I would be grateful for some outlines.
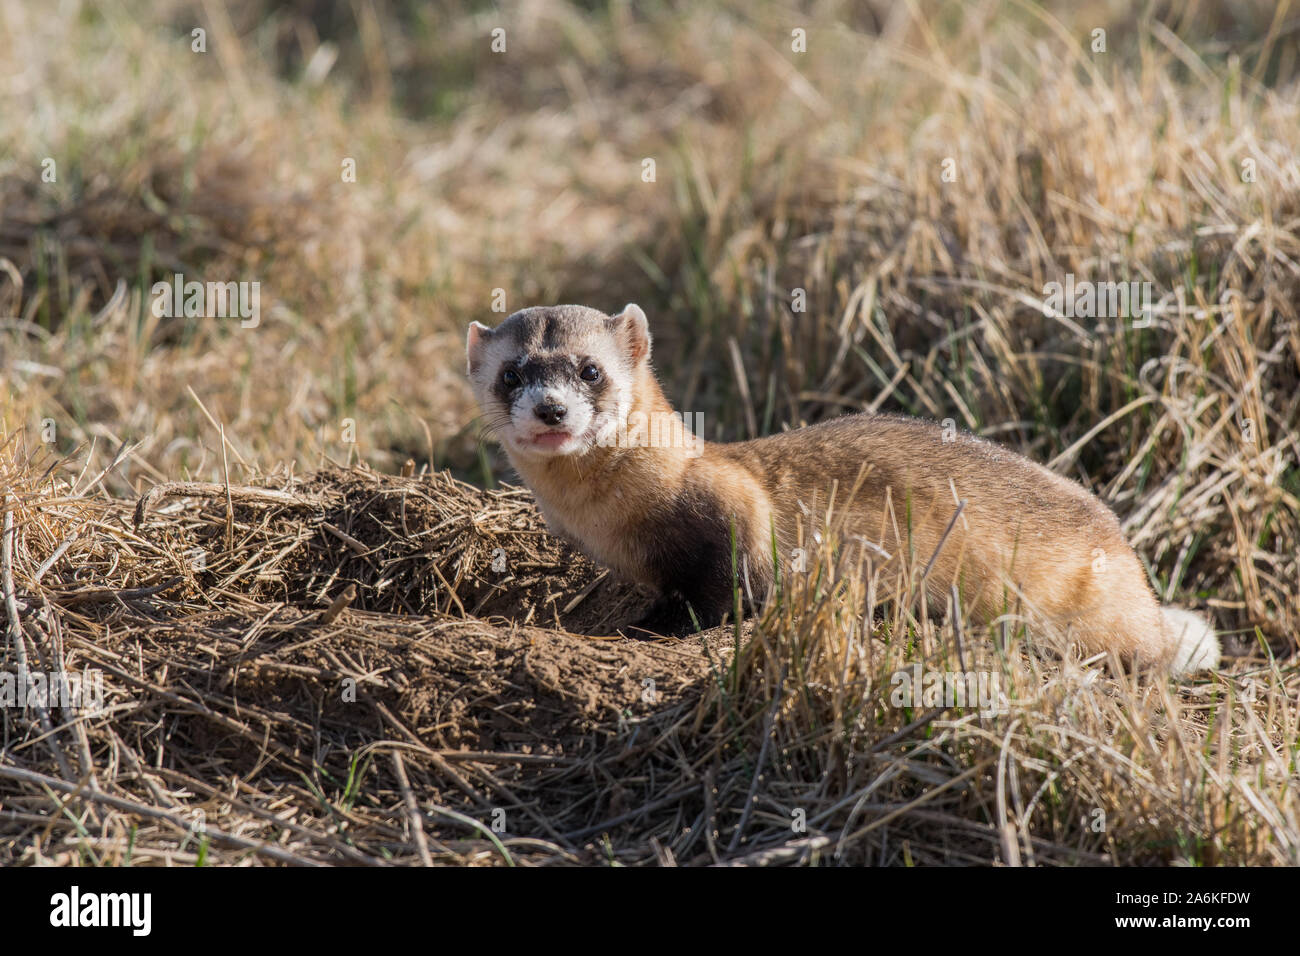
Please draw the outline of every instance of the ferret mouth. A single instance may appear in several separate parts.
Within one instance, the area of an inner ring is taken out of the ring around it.
[[[542,449],[555,450],[567,443],[573,438],[573,433],[565,430],[549,430],[537,433],[528,437],[527,442],[531,446]]]

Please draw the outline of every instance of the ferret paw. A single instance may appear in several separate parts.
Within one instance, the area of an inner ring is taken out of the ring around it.
[[[643,617],[624,629],[632,636],[651,636],[684,637],[694,633],[699,629],[689,610],[686,602],[679,598],[671,597],[664,597],[655,602]]]

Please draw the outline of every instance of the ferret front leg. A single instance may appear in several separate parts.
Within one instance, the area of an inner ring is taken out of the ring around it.
[[[630,626],[631,630],[648,632],[657,635],[673,637],[685,637],[696,631],[695,623],[692,619],[685,600],[680,594],[674,592],[660,597],[640,619]],[[710,626],[701,621],[701,627]]]
[[[721,624],[727,614],[734,610],[730,588],[710,587],[700,581],[669,589],[654,603],[646,614],[632,626],[638,629],[666,636],[682,637]]]

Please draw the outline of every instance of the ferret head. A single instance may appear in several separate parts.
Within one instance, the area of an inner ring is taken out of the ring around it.
[[[632,404],[637,381],[649,361],[650,338],[646,316],[638,306],[631,304],[614,317],[594,309],[571,305],[529,308],[513,314],[494,330],[474,321],[468,328],[467,346],[469,379],[485,418],[487,432],[496,435],[512,456],[543,457],[583,454],[614,431]]]

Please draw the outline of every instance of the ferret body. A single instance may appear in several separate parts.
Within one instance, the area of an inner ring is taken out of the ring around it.
[[[581,306],[533,307],[514,314],[494,330],[473,322],[467,344],[470,380],[487,420],[551,528],[621,575],[653,588],[661,597],[641,627],[662,633],[687,633],[694,622],[709,627],[734,608],[733,567],[737,567],[750,597],[761,602],[775,578],[774,555],[783,562],[831,529],[842,543],[857,541],[883,560],[923,568],[926,591],[943,607],[953,586],[976,619],[989,621],[1016,605],[1035,621],[1080,643],[1090,653],[1112,651],[1131,663],[1157,663],[1177,673],[1217,666],[1220,647],[1211,626],[1191,612],[1160,606],[1112,511],[1081,486],[991,442],[902,416],[855,414],[768,437],[737,443],[706,443],[684,430],[650,368],[650,336],[644,312],[631,304],[615,317]]]

